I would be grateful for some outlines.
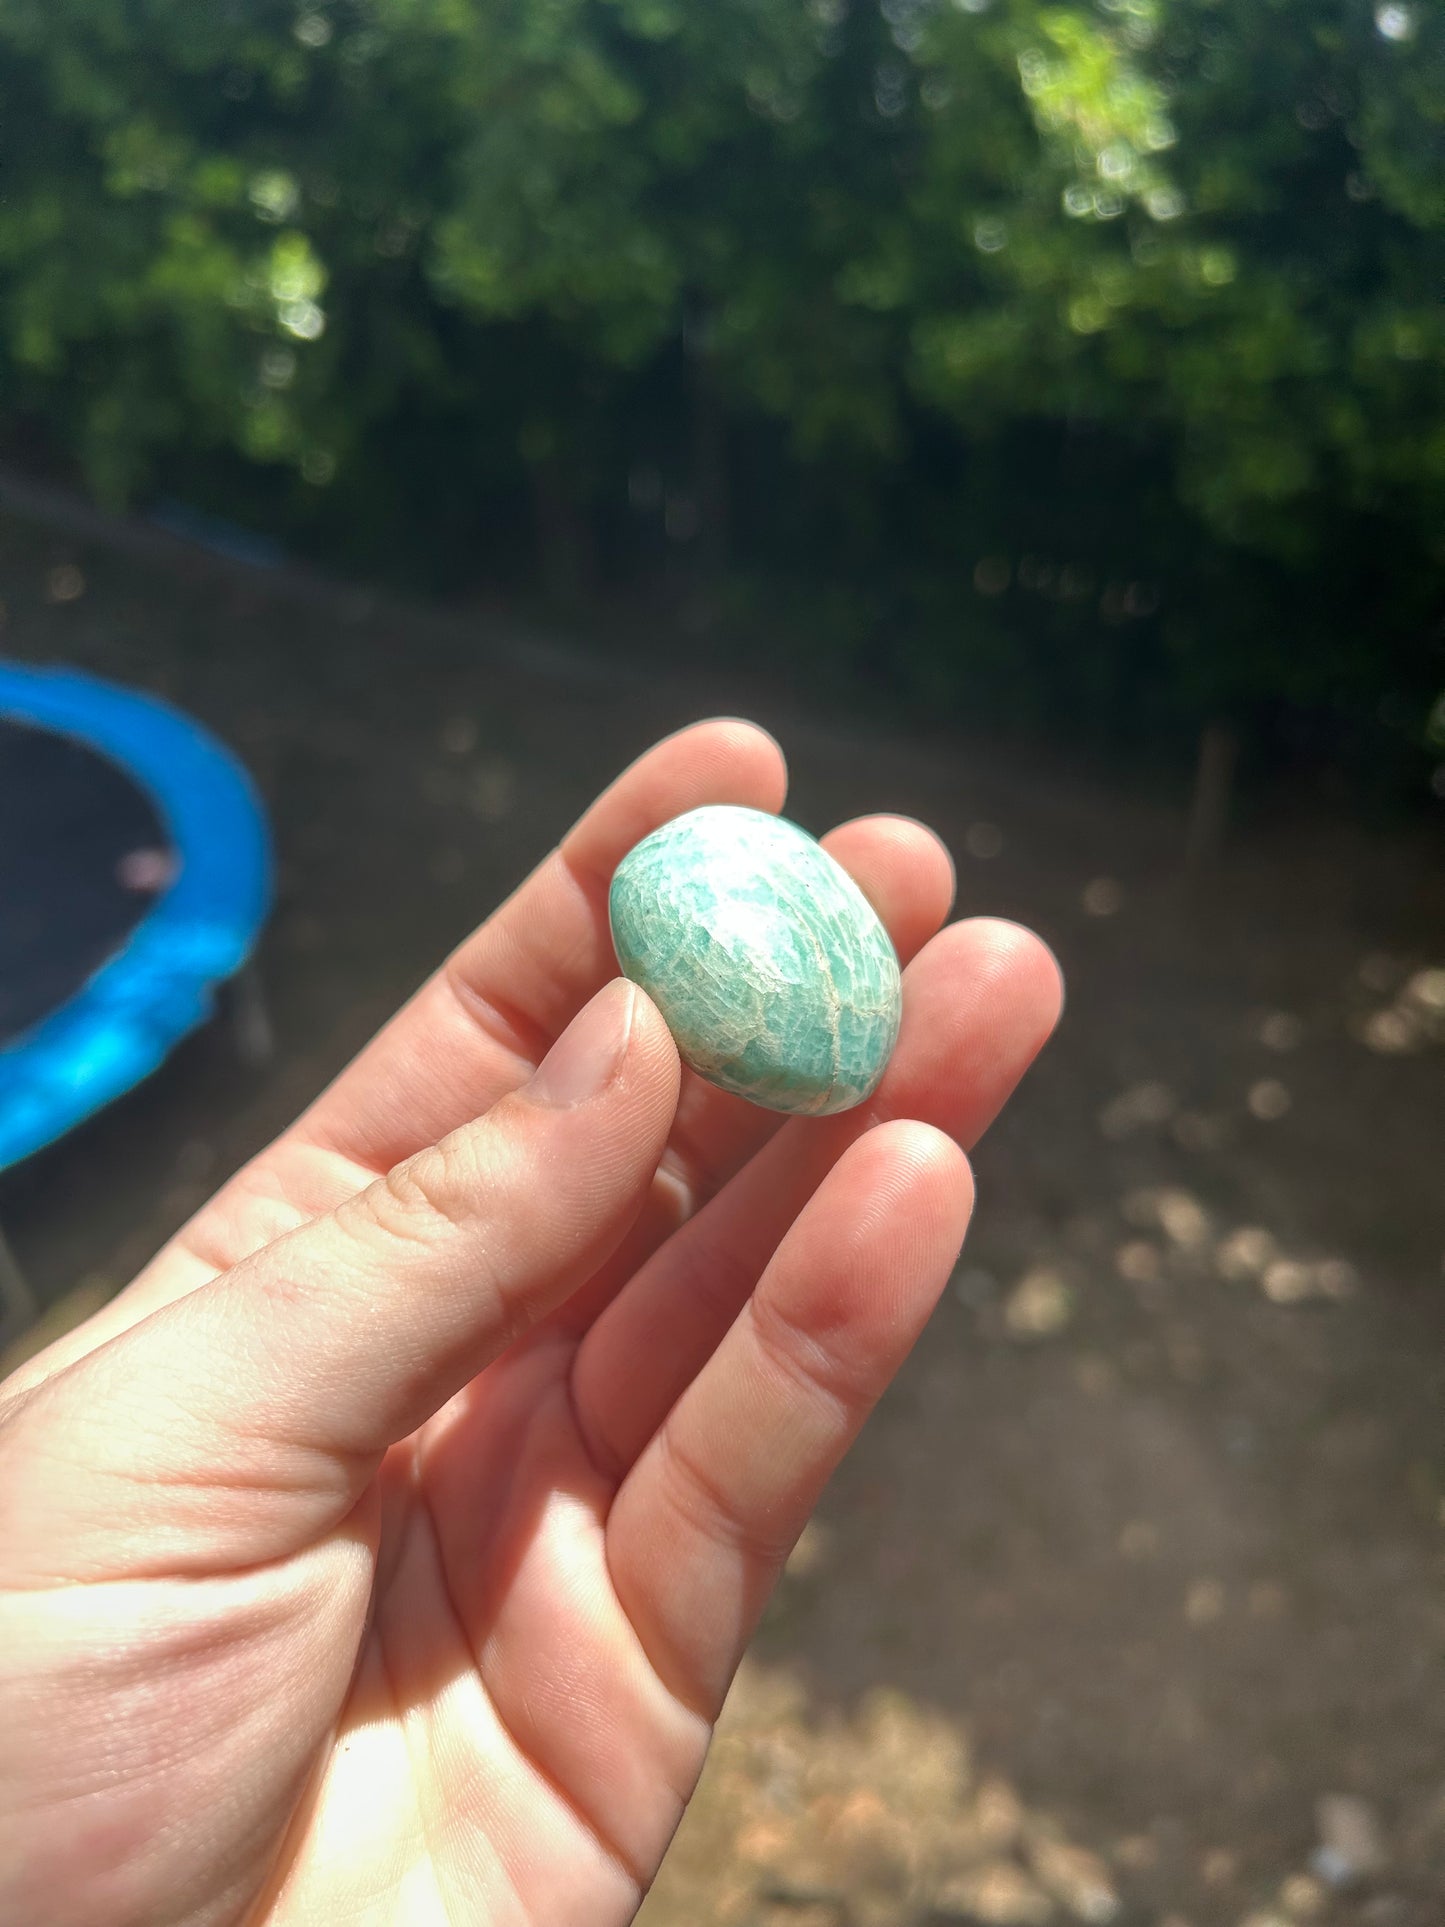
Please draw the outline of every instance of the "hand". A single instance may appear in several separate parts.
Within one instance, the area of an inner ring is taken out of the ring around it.
[[[116,1302],[14,1376],[0,1394],[0,1920],[54,1927],[149,1927],[218,1922],[474,1922],[599,1927],[631,1919],[686,1806],[731,1676],[783,1561],[833,1469],[919,1333],[954,1263],[971,1203],[965,1156],[1055,1023],[1060,989],[1052,958],[1017,926],[975,919],[938,931],[952,897],[950,863],[930,833],[902,819],[859,820],[826,839],[881,913],[907,966],[902,1040],[874,1101],[837,1119],[782,1122],[681,1073],[667,1029],[646,996],[614,977],[605,901],[612,866],[647,831],[704,802],[780,807],[785,773],[774,742],[747,724],[714,721],[663,742],[625,773],[512,898],[454,955],[296,1125],[229,1183]]]

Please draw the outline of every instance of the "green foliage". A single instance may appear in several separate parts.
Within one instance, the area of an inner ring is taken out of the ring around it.
[[[655,559],[724,514],[739,564],[829,577],[874,614],[862,658],[940,696],[1037,685],[1064,714],[1139,712],[1141,724],[1283,703],[1389,714],[1420,743],[1445,674],[1431,647],[1445,544],[1445,16],[1420,0],[1067,0],[222,0],[13,0],[0,17],[0,96],[8,174],[0,214],[0,378],[7,415],[39,422],[110,500],[186,485],[352,558],[421,553],[453,572],[512,542],[515,503],[532,492],[545,539],[595,538],[617,574]]]

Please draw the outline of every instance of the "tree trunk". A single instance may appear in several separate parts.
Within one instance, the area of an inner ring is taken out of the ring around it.
[[[547,455],[530,462],[536,544],[544,595],[561,607],[574,607],[586,600],[595,587],[597,570],[594,536],[590,521],[569,485],[563,461],[557,455]]]
[[[38,1315],[38,1304],[30,1285],[0,1230],[0,1346],[6,1345],[25,1331]]]
[[[1216,861],[1223,847],[1229,819],[1239,747],[1235,731],[1218,721],[1206,725],[1201,733],[1194,786],[1186,834],[1186,866],[1194,872]]]
[[[730,496],[727,471],[726,418],[717,386],[711,352],[701,344],[692,353],[693,470],[698,516],[697,560],[700,573],[709,581],[721,576],[727,566],[730,543]]]

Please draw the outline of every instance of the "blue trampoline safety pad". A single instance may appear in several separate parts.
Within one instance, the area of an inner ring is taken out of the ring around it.
[[[216,987],[246,963],[272,899],[271,856],[264,814],[250,780],[234,757],[204,729],[166,703],[72,671],[34,669],[0,663],[0,719],[65,738],[113,764],[148,801],[166,834],[173,874],[146,912],[81,987],[0,1047],[0,1170],[60,1137],[154,1071],[178,1041],[210,1016]],[[0,920],[19,910],[0,901]],[[48,881],[63,890],[64,876]]]

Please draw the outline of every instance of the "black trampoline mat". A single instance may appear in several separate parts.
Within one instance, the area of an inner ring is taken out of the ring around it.
[[[76,994],[150,910],[164,882],[171,853],[168,836],[150,800],[120,767],[84,744],[48,730],[0,717],[0,1046],[8,1042]]]

